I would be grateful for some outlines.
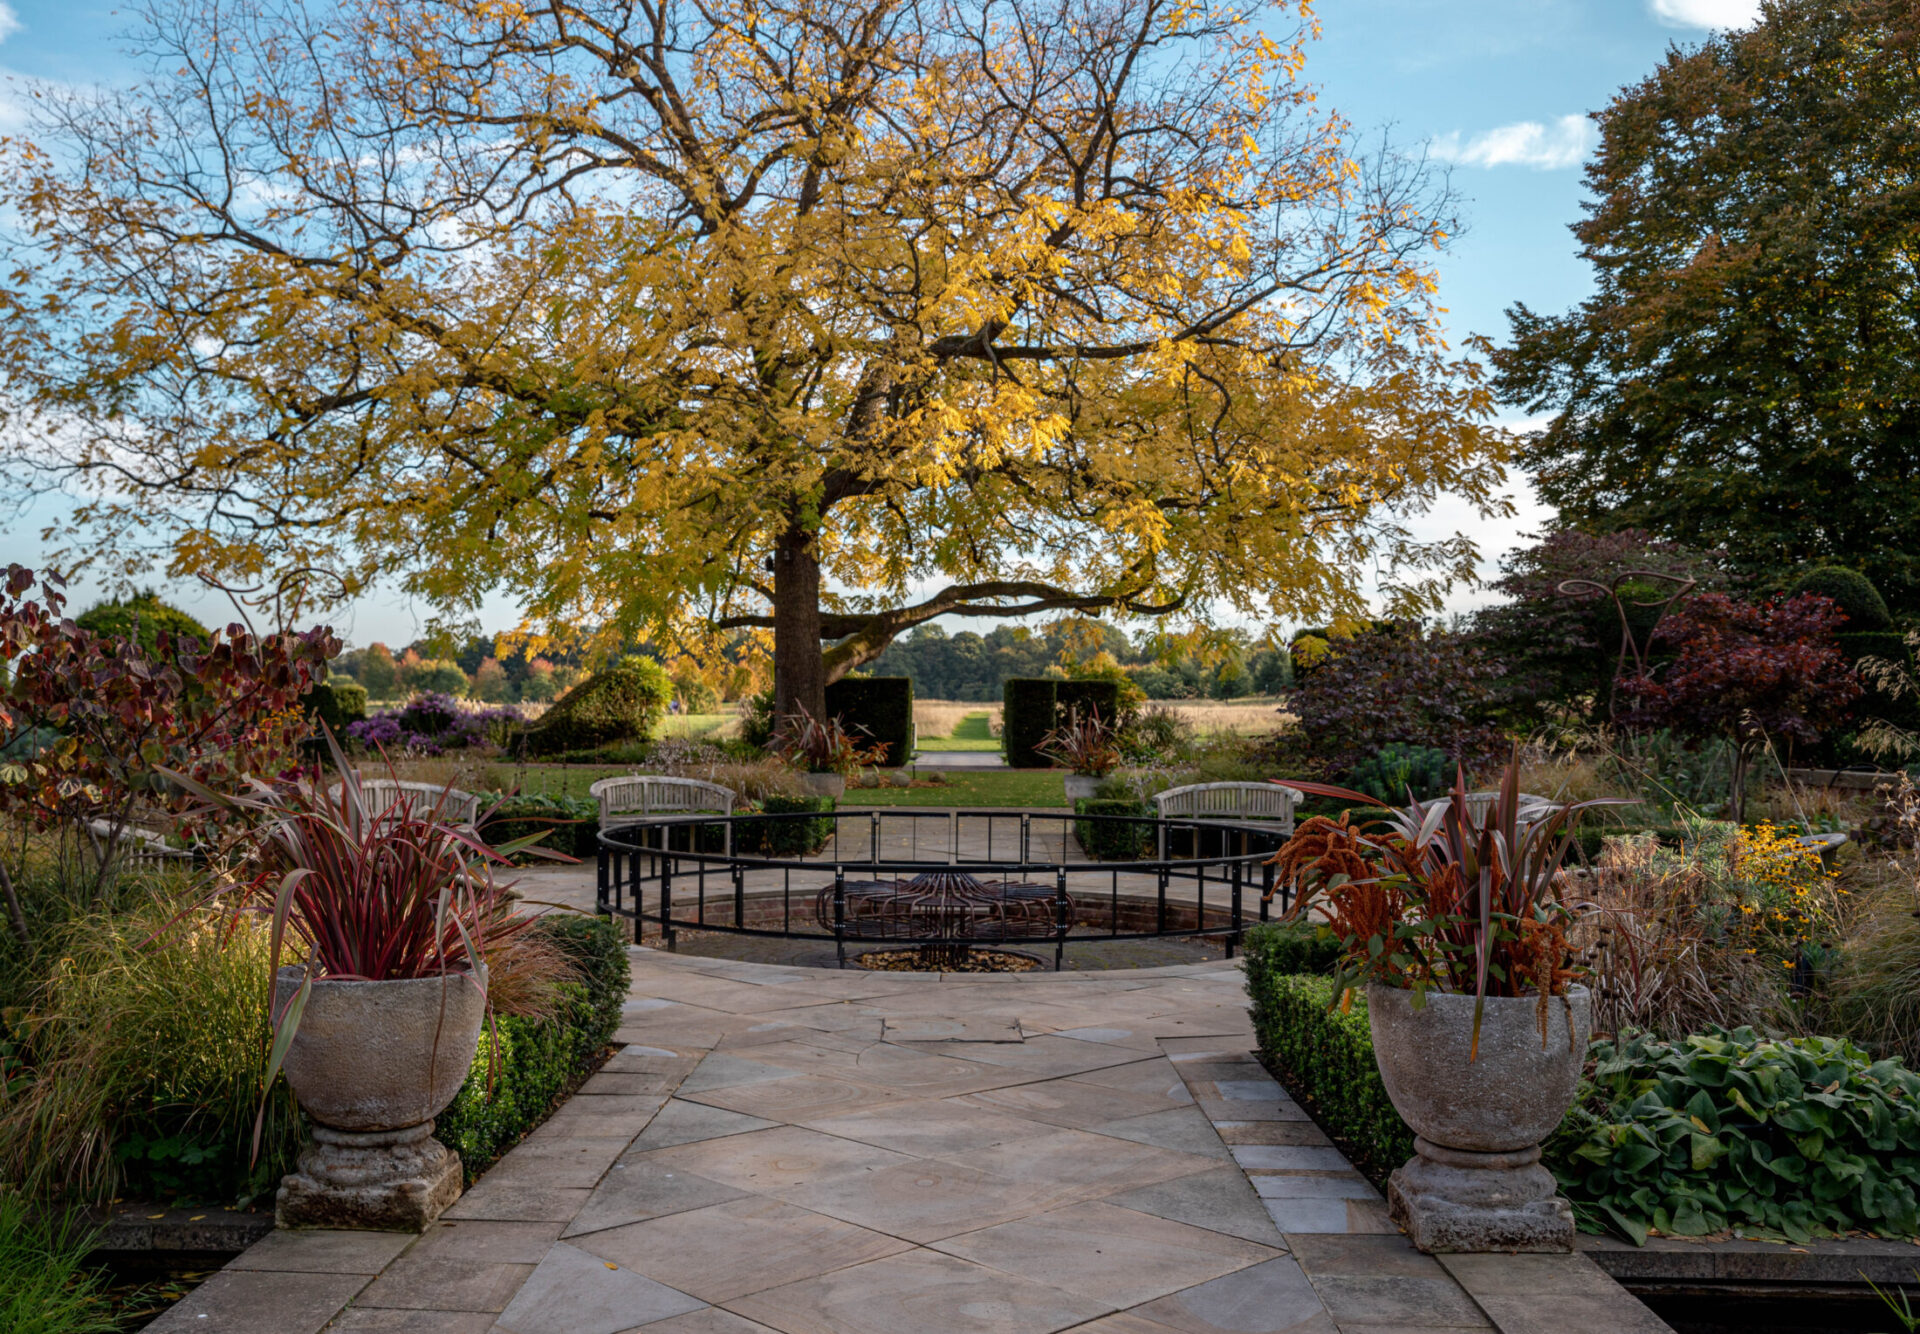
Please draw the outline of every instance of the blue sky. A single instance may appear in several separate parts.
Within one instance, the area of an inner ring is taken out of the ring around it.
[[[1468,229],[1442,261],[1441,291],[1452,333],[1505,336],[1504,309],[1520,300],[1542,311],[1562,311],[1585,297],[1591,283],[1566,227],[1581,215],[1581,164],[1595,141],[1586,115],[1653,70],[1670,45],[1695,43],[1713,29],[1746,26],[1757,16],[1758,0],[1320,0],[1316,12],[1324,35],[1308,54],[1307,78],[1358,128],[1407,147],[1427,142],[1436,156],[1450,162],[1455,186],[1464,197]],[[0,7],[0,67],[13,75],[78,83],[119,78],[130,68],[117,37],[127,21],[110,6],[81,0],[16,0]],[[1462,507],[1443,505],[1417,525],[1427,534],[1468,530],[1490,563],[1540,521],[1543,512],[1517,477],[1515,521],[1482,524]],[[338,619],[352,642],[411,640],[427,611],[376,597]],[[37,560],[39,528],[58,511],[58,501],[43,500],[27,513],[0,513],[8,559]],[[17,87],[0,104],[0,134],[18,128]],[[216,620],[226,619],[225,606],[183,590],[171,590]],[[489,608],[488,628],[505,628],[515,610],[504,603]],[[1459,609],[1487,600],[1485,593],[1461,589],[1450,604]],[[92,600],[82,585],[75,606]]]

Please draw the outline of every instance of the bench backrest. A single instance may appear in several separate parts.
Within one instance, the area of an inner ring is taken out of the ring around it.
[[[1276,783],[1222,782],[1181,786],[1156,794],[1154,800],[1160,817],[1259,821],[1279,823],[1289,833],[1293,826],[1295,806],[1303,795],[1296,790]]]
[[[156,831],[129,824],[121,828],[115,853],[123,863],[136,866],[162,867],[177,863],[190,863],[194,860],[191,852],[167,844],[164,835]],[[102,841],[114,835],[111,821],[96,819],[88,822],[90,829]]]
[[[694,779],[660,776],[632,775],[598,780],[588,790],[599,804],[601,829],[658,816],[670,816],[713,812],[730,815],[737,797],[733,790],[718,784]]]
[[[479,797],[460,789],[422,782],[387,779],[363,779],[358,783],[367,814],[376,819],[384,817],[404,803],[416,819],[437,814],[438,819],[457,824],[473,824],[478,818]]]

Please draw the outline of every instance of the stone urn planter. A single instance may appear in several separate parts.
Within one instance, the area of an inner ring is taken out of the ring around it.
[[[1389,1178],[1389,1210],[1419,1249],[1428,1252],[1567,1252],[1575,1234],[1570,1206],[1541,1160],[1541,1143],[1558,1126],[1573,1101],[1591,1030],[1591,994],[1577,985],[1549,1002],[1544,1043],[1537,997],[1486,999],[1477,1056],[1469,1062],[1475,999],[1471,994],[1427,993],[1424,1008],[1414,1009],[1414,992],[1375,984],[1368,988],[1368,1010],[1377,1063],[1394,1108],[1415,1132],[1417,1155]]]
[[[1102,779],[1091,775],[1069,774],[1064,776],[1065,797],[1070,802],[1084,798],[1093,798]]]
[[[847,780],[842,774],[827,772],[808,772],[800,775],[802,782],[811,796],[825,796],[838,799],[845,795]]]
[[[275,1202],[278,1226],[421,1231],[461,1195],[459,1156],[432,1137],[433,1121],[459,1091],[474,1060],[486,1007],[485,991],[463,972],[416,979],[378,981],[316,980],[282,1066],[297,1101],[313,1124],[313,1142],[300,1156],[297,1171],[283,1179]],[[284,1006],[301,984],[302,970],[288,966],[276,976],[276,1011]]]

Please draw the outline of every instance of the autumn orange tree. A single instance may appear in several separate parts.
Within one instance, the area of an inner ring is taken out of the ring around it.
[[[494,588],[522,599],[534,638],[585,625],[615,636],[771,631],[780,707],[819,710],[825,683],[873,658],[900,632],[945,612],[1330,615],[1359,611],[1363,577],[1380,577],[1402,610],[1427,605],[1473,561],[1466,539],[1418,542],[1403,519],[1444,490],[1492,508],[1504,450],[1475,361],[1440,339],[1432,260],[1451,228],[1445,183],[1393,152],[1367,154],[1301,78],[1312,21],[1304,6],[1251,12],[1184,0],[350,0],[201,0],[144,14],[151,77],[125,94],[43,92],[38,127],[9,147],[0,194],[23,223],[0,297],[12,445],[86,493],[72,530],[88,549],[231,579],[320,565],[358,591],[383,576],[457,614]]]

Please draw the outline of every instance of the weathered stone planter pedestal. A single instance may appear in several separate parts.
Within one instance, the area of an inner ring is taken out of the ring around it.
[[[1417,1156],[1391,1175],[1388,1192],[1390,1214],[1424,1252],[1569,1252],[1575,1235],[1571,1209],[1541,1159],[1540,1146],[1572,1104],[1590,1031],[1591,995],[1581,986],[1550,1002],[1543,1017],[1537,998],[1487,998],[1477,1048],[1473,1036],[1473,995],[1431,993],[1418,1006],[1412,993],[1376,985],[1368,990],[1369,1020],[1382,1079],[1397,1111],[1416,1134]]]
[[[313,1126],[314,1142],[300,1154],[297,1171],[283,1178],[276,1199],[277,1226],[421,1232],[461,1195],[462,1171],[459,1156],[432,1137],[432,1121],[405,1130],[356,1133]]]
[[[1390,1213],[1419,1250],[1430,1252],[1570,1252],[1575,1230],[1569,1202],[1558,1196],[1556,1179],[1541,1164],[1539,1147],[1508,1153],[1484,1153],[1450,1149],[1416,1137],[1417,1156],[1391,1175],[1388,1191]]]
[[[456,1096],[474,1059],[486,1004],[484,988],[462,973],[424,978],[377,981],[316,981],[283,1066],[294,1096],[313,1123],[313,1143],[300,1154],[297,1171],[284,1178],[276,1198],[276,1221],[279,1227],[422,1231],[461,1196],[462,1170],[458,1155],[433,1138],[434,1119]],[[278,1007],[284,1009],[301,984],[300,971],[288,967],[276,979]]]

